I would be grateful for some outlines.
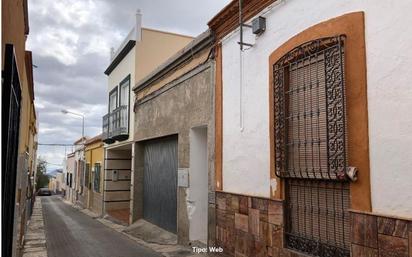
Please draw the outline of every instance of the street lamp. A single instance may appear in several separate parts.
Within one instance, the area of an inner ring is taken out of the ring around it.
[[[83,164],[83,167],[82,167],[84,170],[85,154],[85,147],[84,130],[84,120],[85,116],[82,114],[69,111],[65,109],[63,109],[60,111],[64,114],[71,114],[82,118],[82,143],[83,147],[82,156],[80,157]],[[77,200],[77,196],[78,192],[76,189],[76,198]],[[75,190],[76,188],[76,182],[75,184]]]
[[[84,120],[85,116],[82,114],[69,111],[65,109],[63,109],[60,111],[64,114],[70,114],[81,117],[82,119],[82,143],[84,139]]]

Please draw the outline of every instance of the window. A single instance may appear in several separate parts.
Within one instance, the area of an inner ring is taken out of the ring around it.
[[[130,76],[127,76],[120,84],[120,106],[128,106],[129,104],[129,90],[130,80]]]
[[[78,168],[79,168],[78,172],[79,176],[79,188],[80,194],[83,194],[83,188],[85,185],[85,168],[84,161],[80,160],[79,161]]]
[[[109,113],[114,111],[117,107],[118,102],[117,101],[118,89],[117,85],[109,94]]]
[[[100,179],[101,167],[99,163],[95,163],[94,168],[94,180],[93,185],[94,183],[94,191],[99,192],[100,192]]]
[[[85,171],[86,169],[85,176],[85,186],[87,186],[90,190],[91,186],[90,179],[89,180],[90,172],[90,164],[88,163],[86,163],[86,167]]]
[[[125,133],[129,128],[128,123],[129,125],[129,93],[130,75],[128,75],[120,84],[120,112],[119,119],[120,117],[120,128],[122,128],[126,129]]]
[[[346,155],[346,133],[344,77],[344,36],[336,36],[308,42],[292,50],[275,63],[273,67],[274,88],[275,154],[275,165],[276,175],[285,179],[286,191],[286,246],[315,256],[326,257],[330,256],[341,257],[350,255],[349,244],[349,187],[345,174],[347,166]]]

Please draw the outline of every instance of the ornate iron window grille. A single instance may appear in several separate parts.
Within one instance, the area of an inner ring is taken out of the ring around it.
[[[333,181],[328,181],[296,179],[287,179],[286,184],[286,213],[287,217],[285,225],[286,225],[285,239],[286,247],[307,253],[314,256],[325,257],[350,257],[350,246],[349,203],[349,183],[345,183]]]
[[[283,178],[299,178],[337,180],[346,180],[346,129],[345,106],[345,94],[343,46],[345,35],[324,38],[308,42],[292,50],[275,63],[273,67],[274,88],[275,154],[275,165],[276,175]],[[295,85],[290,85],[291,81]]]
[[[273,65],[274,101],[275,169],[276,175],[282,178],[286,178],[286,226],[285,241],[286,247],[305,252],[314,256],[329,257],[346,257],[350,255],[349,244],[349,187],[345,173],[347,167],[346,148],[345,87],[344,72],[344,47],[345,35],[323,38],[311,41],[295,48],[280,59]]]

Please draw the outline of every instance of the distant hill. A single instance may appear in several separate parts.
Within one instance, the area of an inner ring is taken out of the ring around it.
[[[55,169],[51,171],[48,171],[46,174],[47,176],[52,177],[57,177],[55,176],[59,173],[62,173],[63,171],[63,169],[59,168],[60,169]]]

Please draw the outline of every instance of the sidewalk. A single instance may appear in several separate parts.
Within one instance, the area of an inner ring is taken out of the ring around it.
[[[104,225],[128,237],[128,238],[141,245],[149,248],[157,252],[166,257],[207,257],[216,256],[223,257],[223,254],[216,254],[194,253],[191,246],[187,246],[179,245],[175,243],[170,243],[158,242],[160,243],[149,242],[134,236],[131,234],[136,234],[131,231],[132,226],[126,226],[119,224],[115,223],[112,221],[96,214],[87,209],[83,208],[78,205],[75,205],[63,199],[60,199],[65,203],[77,209],[81,212],[95,219],[100,222]]]
[[[42,210],[41,197],[37,197],[33,207],[33,211],[29,225],[25,236],[23,253],[23,257],[47,257],[46,238],[44,228],[43,214]]]

